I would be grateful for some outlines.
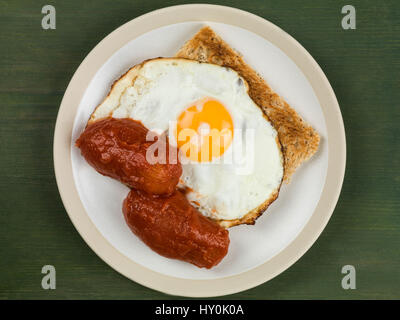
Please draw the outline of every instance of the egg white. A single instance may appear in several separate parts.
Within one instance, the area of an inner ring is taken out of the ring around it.
[[[184,163],[180,186],[191,190],[185,195],[201,213],[214,219],[223,220],[240,219],[252,210],[260,206],[278,191],[283,177],[283,161],[276,131],[249,96],[247,84],[234,70],[216,65],[181,59],[154,59],[146,62],[128,72],[113,88],[108,97],[94,112],[91,119],[93,121],[109,116],[117,118],[130,118],[140,121],[150,130],[158,132],[169,132],[170,143],[175,141],[170,127],[184,110],[196,101],[208,97],[221,102],[231,115],[235,129],[232,144],[221,157],[210,162]]]

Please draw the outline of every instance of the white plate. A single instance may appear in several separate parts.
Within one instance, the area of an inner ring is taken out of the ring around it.
[[[57,181],[66,208],[77,229],[93,249],[117,270],[134,280],[156,289],[173,294],[196,296],[209,296],[232,293],[251,287],[270,278],[287,267],[306,251],[319,234],[330,216],[337,200],[343,178],[345,162],[345,144],[343,124],[337,102],[327,80],[315,62],[299,44],[275,26],[260,18],[242,11],[225,7],[205,5],[186,5],[159,10],[131,21],[108,36],[89,54],[74,76],[62,102],[55,132],[54,152]],[[107,94],[113,81],[119,78],[130,67],[146,59],[161,56],[170,57],[204,25],[209,25],[226,41],[241,53],[246,61],[308,122],[317,130],[321,137],[320,147],[316,155],[296,172],[290,185],[283,185],[279,197],[254,226],[240,226],[229,229],[231,242],[228,254],[218,266],[210,270],[200,269],[190,264],[162,257],[150,250],[127,227],[121,210],[123,201],[129,190],[120,183],[99,174],[82,158],[74,142],[83,130],[91,113]],[[329,184],[326,178],[329,171],[335,175],[331,176],[333,188],[324,201],[320,201]],[[308,240],[301,242],[301,235],[306,227],[311,228],[311,234],[305,235]],[[266,272],[254,281],[254,271],[262,269]],[[272,272],[271,268],[284,255],[288,256]],[[62,113],[63,109],[70,108],[72,102],[76,103],[73,111]],[[243,283],[232,287],[232,279],[240,279]],[[335,158],[329,153],[334,146],[337,163],[330,162]],[[177,285],[173,287],[166,285],[172,278]],[[79,205],[72,209],[71,201],[79,201]],[[326,109],[335,116],[328,119]],[[289,249],[293,245],[298,247],[297,252]],[[160,282],[155,282],[154,274],[158,275]],[[67,173],[72,174],[74,179],[66,178]],[[158,25],[151,26],[151,21],[158,21]],[[60,152],[69,154],[65,157],[60,157]],[[316,220],[318,209],[322,215]],[[65,129],[65,122],[69,123],[69,129]],[[333,144],[331,132],[335,134]],[[143,276],[137,277],[141,271]]]

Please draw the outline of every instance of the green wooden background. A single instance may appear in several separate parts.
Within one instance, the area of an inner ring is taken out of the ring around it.
[[[347,170],[342,193],[334,214],[322,235],[310,250],[293,266],[271,281],[250,290],[226,297],[230,299],[367,299],[400,298],[400,149],[400,67],[400,5],[398,1],[319,1],[233,0],[214,3],[236,7],[259,15],[278,25],[298,40],[313,56],[325,72],[335,91],[341,107],[347,135]],[[123,277],[107,265],[92,252],[75,230],[66,213],[58,193],[53,170],[52,148],[53,134],[57,112],[67,84],[82,60],[100,40],[120,25],[140,15],[158,8],[186,2],[165,0],[63,1],[0,1],[0,299],[169,299],[173,297],[150,290]],[[349,2],[357,9],[357,29],[345,31],[341,27],[341,7]],[[46,264],[53,264],[57,271],[57,290],[46,290],[41,289],[41,267]],[[57,11],[57,30],[43,30],[41,26],[41,7],[46,4],[53,4]],[[357,272],[357,290],[343,290],[341,286],[341,267],[347,264],[355,265]]]

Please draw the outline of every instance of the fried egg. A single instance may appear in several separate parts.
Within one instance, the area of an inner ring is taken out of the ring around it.
[[[168,136],[169,143],[178,147],[183,168],[179,186],[185,189],[186,197],[202,214],[218,221],[226,227],[242,223],[254,223],[255,218],[277,197],[283,176],[283,159],[277,133],[262,111],[248,95],[248,83],[233,69],[185,59],[160,58],[146,61],[132,68],[114,84],[108,96],[95,110],[89,123],[106,117],[129,118],[139,121],[150,130]]]

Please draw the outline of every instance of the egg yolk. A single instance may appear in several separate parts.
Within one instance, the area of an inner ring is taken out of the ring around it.
[[[186,157],[196,162],[209,162],[216,158],[221,157],[231,144],[233,137],[233,122],[230,114],[222,103],[212,98],[206,98],[195,102],[183,111],[178,117],[176,129],[177,146]]]

